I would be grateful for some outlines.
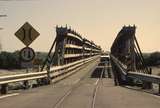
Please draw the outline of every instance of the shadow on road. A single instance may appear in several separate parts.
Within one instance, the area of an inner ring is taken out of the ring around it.
[[[105,70],[102,68],[97,68],[92,72],[91,77],[92,78],[100,78],[101,77],[101,73],[102,74],[102,78],[105,78],[105,73],[103,71]],[[103,72],[104,73],[102,73],[102,72]]]

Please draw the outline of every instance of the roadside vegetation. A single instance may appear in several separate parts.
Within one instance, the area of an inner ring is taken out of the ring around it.
[[[19,54],[19,51],[11,52],[6,52],[4,51],[0,53],[0,69],[22,69],[21,62]],[[155,52],[151,53],[145,53],[143,54],[145,61],[146,65],[149,66],[160,66],[160,52]],[[47,53],[43,52],[36,52],[36,56],[34,60],[32,61],[33,67],[35,66],[39,66],[43,64],[44,61],[46,56],[47,56]]]
[[[8,52],[2,51],[0,54],[0,69],[22,69],[21,62],[19,54],[19,51],[12,52]],[[32,61],[33,67],[35,66],[42,65],[42,64],[44,60],[47,55],[47,53],[43,52],[36,52],[36,56],[34,60]]]
[[[160,66],[160,52],[155,52],[151,53],[147,53],[143,54],[145,61],[145,62],[147,66]]]

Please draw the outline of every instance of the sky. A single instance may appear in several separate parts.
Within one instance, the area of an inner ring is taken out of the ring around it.
[[[79,33],[84,37],[95,42],[96,44],[101,46],[103,50],[109,50],[115,38],[124,25],[131,25],[135,24],[137,28],[136,31],[136,36],[142,51],[145,52],[149,52],[160,51],[160,0],[0,0],[0,14],[6,14],[8,17],[0,17],[0,28],[3,27],[4,29],[0,31],[0,41],[2,45],[2,51],[12,51],[19,50],[25,47],[25,46],[14,34],[25,22],[29,22],[41,35],[30,45],[35,51],[43,51],[47,52],[50,48],[52,43],[56,36],[55,29],[56,25],[65,26],[66,24]]]

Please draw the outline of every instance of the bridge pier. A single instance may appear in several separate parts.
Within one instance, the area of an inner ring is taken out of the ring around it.
[[[2,84],[1,87],[1,92],[0,90],[1,94],[7,94],[8,90],[8,84]]]

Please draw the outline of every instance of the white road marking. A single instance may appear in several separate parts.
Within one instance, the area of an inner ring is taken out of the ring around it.
[[[7,98],[7,97],[16,96],[20,94],[18,93],[12,93],[14,94],[9,94],[1,96],[0,95],[0,99]]]
[[[93,84],[96,85],[97,85],[99,80],[98,78],[97,81]]]

